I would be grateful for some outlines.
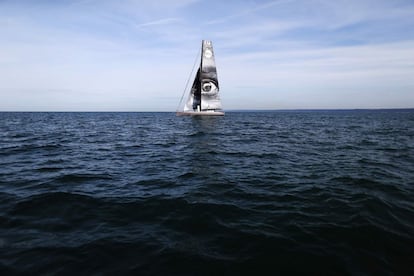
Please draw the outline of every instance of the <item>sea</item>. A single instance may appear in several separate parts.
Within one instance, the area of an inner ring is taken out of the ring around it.
[[[223,117],[176,117],[175,113],[37,112],[0,112],[0,275],[293,275],[414,275],[414,109],[391,110],[308,110],[229,112]]]

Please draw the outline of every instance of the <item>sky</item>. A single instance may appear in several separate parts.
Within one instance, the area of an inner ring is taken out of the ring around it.
[[[414,108],[414,0],[218,0],[76,0],[47,1],[43,0],[0,0],[0,111],[175,111],[182,95],[203,39],[212,40],[214,49],[223,106],[224,110],[239,109],[299,109]]]

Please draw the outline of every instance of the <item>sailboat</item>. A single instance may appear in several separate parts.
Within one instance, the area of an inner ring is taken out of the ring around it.
[[[202,115],[209,116],[223,116],[224,112],[222,108],[219,92],[219,85],[218,81],[212,42],[207,40],[202,40],[201,57],[201,61],[186,102],[182,111],[177,111],[177,116],[187,115],[194,116]]]

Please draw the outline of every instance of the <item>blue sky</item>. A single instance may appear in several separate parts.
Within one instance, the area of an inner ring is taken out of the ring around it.
[[[224,109],[372,108],[414,108],[414,0],[277,0],[247,1],[199,0],[153,0],[149,1],[127,0],[32,1],[0,0],[0,111],[172,111],[176,109],[202,40],[209,39],[213,41]]]

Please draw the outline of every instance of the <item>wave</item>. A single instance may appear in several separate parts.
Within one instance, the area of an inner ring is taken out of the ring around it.
[[[71,273],[98,274],[140,274],[155,275],[234,274],[348,274],[366,275],[379,274],[413,274],[414,223],[413,180],[412,113],[340,112],[293,112],[230,113],[223,118],[213,119],[176,118],[174,114],[62,113],[9,114],[0,123],[2,145],[0,151],[0,274],[67,274]]]

